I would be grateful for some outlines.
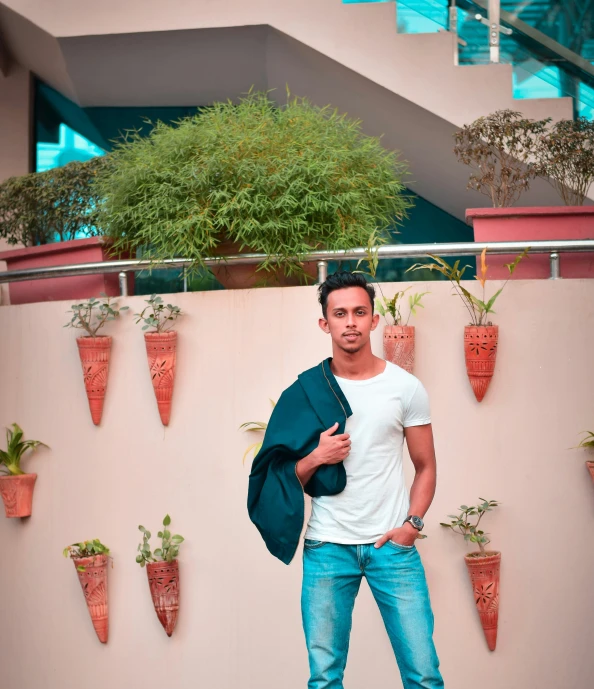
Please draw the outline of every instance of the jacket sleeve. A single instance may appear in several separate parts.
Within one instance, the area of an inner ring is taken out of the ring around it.
[[[258,529],[270,552],[288,565],[296,549],[304,521],[304,498],[301,484],[295,472],[295,466],[300,457],[297,448],[293,446],[291,416],[293,407],[291,394],[285,391],[276,405],[268,425],[262,448],[255,457],[249,479],[248,494],[248,512],[251,520]]]

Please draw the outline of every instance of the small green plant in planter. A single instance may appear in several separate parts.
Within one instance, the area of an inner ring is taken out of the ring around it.
[[[320,108],[303,99],[289,96],[283,105],[274,101],[270,93],[251,93],[237,103],[219,101],[195,116],[180,120],[174,127],[158,122],[148,138],[132,133],[110,154],[114,163],[97,177],[96,190],[102,201],[98,209],[101,226],[108,227],[116,250],[126,252],[142,248],[153,262],[182,256],[205,268],[204,259],[247,251],[265,254],[258,275],[279,280],[305,278],[304,255],[317,249],[341,250],[365,245],[374,228],[383,233],[404,217],[411,204],[403,184],[408,168],[395,152],[382,148],[379,139],[363,135],[360,122],[349,118],[328,107]],[[252,286],[257,278],[252,268],[227,263],[213,268],[214,275],[227,287]]]
[[[108,547],[96,539],[70,544],[63,551],[64,557],[72,559],[74,563],[89,612],[96,633],[101,643],[106,643],[108,638],[108,624],[107,563],[110,551]]]
[[[460,514],[449,515],[450,523],[441,522],[440,525],[462,535],[466,542],[475,543],[480,550],[465,555],[465,561],[472,585],[474,598],[488,646],[491,651],[495,650],[497,637],[501,553],[497,551],[488,551],[484,548],[490,541],[487,534],[478,527],[485,514],[501,504],[496,501],[479,498],[480,502],[475,506],[460,505]]]
[[[161,547],[151,552],[150,544],[151,532],[141,525],[137,528],[143,533],[143,541],[138,547],[139,554],[135,560],[143,567],[150,563],[162,561],[170,563],[177,558],[179,551],[179,547],[184,540],[182,536],[178,534],[172,535],[168,528],[171,522],[171,517],[167,514],[163,520],[163,527],[165,528],[157,533],[158,538],[161,538]]]
[[[428,292],[415,293],[408,296],[409,313],[404,323],[401,308],[406,293],[411,287],[406,288],[395,293],[392,298],[386,297],[380,283],[376,282],[382,296],[375,300],[375,308],[385,321],[383,340],[384,358],[411,373],[413,372],[415,355],[415,327],[408,325],[411,315],[416,315],[416,308],[423,308],[422,299]],[[357,268],[354,272],[366,275],[375,281],[379,262],[379,247],[385,241],[374,232],[370,238],[366,250],[366,257],[358,261]],[[359,269],[362,263],[367,263],[367,270]]]
[[[434,263],[419,263],[412,266],[409,271],[425,270],[436,271],[445,276],[451,283],[456,294],[460,297],[470,316],[470,325],[478,327],[492,325],[489,319],[490,314],[495,313],[493,309],[495,302],[505,287],[507,282],[487,301],[485,294],[485,290],[487,279],[488,266],[486,262],[486,248],[481,253],[481,261],[480,276],[476,275],[475,279],[482,285],[482,299],[478,298],[466,289],[461,283],[465,272],[470,266],[459,267],[460,261],[456,261],[453,266],[442,258],[428,254]],[[526,249],[523,253],[517,256],[514,261],[505,265],[511,277],[522,259],[528,255],[529,249]]]
[[[152,332],[145,332],[144,336],[148,360],[149,369],[160,416],[163,425],[168,426],[170,421],[172,401],[176,368],[177,332],[172,329],[177,319],[183,314],[179,307],[163,301],[160,296],[153,294],[144,302],[148,305],[139,313],[135,315],[137,324],[142,322],[144,331],[153,328]]]
[[[64,326],[83,330],[88,334],[77,338],[77,345],[82,366],[84,382],[92,418],[94,425],[99,425],[102,415],[108,375],[112,341],[110,336],[98,335],[99,330],[109,322],[117,319],[122,311],[128,310],[127,306],[120,307],[108,296],[101,294],[102,299],[92,298],[87,301],[72,305],[71,310],[67,313],[72,313],[71,320]]]
[[[93,297],[87,301],[73,304],[71,308],[72,318],[64,327],[70,327],[83,330],[88,334],[84,337],[96,338],[98,332],[105,324],[118,318],[121,312],[130,308],[126,306],[118,308],[117,303],[113,301],[113,298],[101,293],[101,300]]]
[[[144,302],[148,304],[140,313],[135,314],[137,324],[144,322],[142,329],[144,331],[153,327],[155,332],[161,333],[169,331],[173,326],[177,318],[182,315],[181,309],[177,306],[170,304],[165,304],[162,298],[156,294],[152,294],[149,299]]]
[[[247,432],[266,432],[268,424],[264,422],[245,422],[238,428]],[[262,446],[263,441],[259,441],[252,444],[246,449],[241,462],[245,465],[245,461],[250,452],[253,452],[253,458],[255,458]],[[273,410],[276,404],[271,398],[270,400]]]
[[[139,544],[136,561],[142,567],[146,566],[150,589],[156,613],[168,636],[171,636],[176,625],[179,608],[179,564],[177,559],[179,552],[179,548],[184,539],[180,534],[172,535],[169,529],[171,519],[167,514],[163,520],[163,529],[159,531],[157,535],[161,540],[161,546],[152,552],[150,545],[151,532],[141,525],[137,528],[143,533],[143,541]]]
[[[490,541],[487,534],[478,528],[482,519],[486,513],[499,506],[497,501],[480,498],[481,502],[475,506],[460,505],[460,514],[456,515],[447,515],[451,519],[451,523],[440,523],[440,525],[462,535],[465,541],[476,544],[479,548],[479,552],[474,554],[475,557],[487,557],[485,547]],[[477,518],[473,521],[469,520],[472,516]]]
[[[0,470],[4,475],[0,476],[0,494],[4,502],[6,517],[12,518],[17,517],[26,517],[31,516],[33,492],[37,474],[33,473],[25,473],[21,468],[21,461],[24,454],[29,450],[34,451],[39,447],[49,447],[42,442],[35,440],[24,440],[24,433],[18,424],[13,423],[11,427],[6,429],[7,450],[0,450]]]
[[[110,551],[108,547],[103,544],[97,539],[93,539],[68,545],[63,551],[63,556],[75,560],[90,558],[100,555],[108,556]],[[77,565],[77,571],[85,571],[86,567],[83,565]]]
[[[467,374],[477,401],[481,402],[485,395],[493,375],[496,359],[498,340],[498,326],[492,324],[489,318],[495,312],[493,308],[497,299],[505,287],[508,281],[487,300],[485,292],[488,268],[485,249],[481,254],[480,266],[480,274],[475,276],[482,288],[482,299],[478,298],[462,285],[462,279],[468,266],[459,267],[460,261],[456,261],[453,266],[439,256],[429,255],[434,263],[414,264],[409,270],[434,270],[445,276],[451,283],[456,294],[460,297],[470,316],[470,325],[464,327],[464,346]],[[529,253],[527,248],[523,253],[517,256],[514,261],[505,265],[511,277],[519,263]]]
[[[576,449],[583,449],[594,450],[594,432],[590,431],[584,431],[583,433],[585,436],[579,443]],[[586,460],[586,465],[589,471],[593,481],[594,481],[594,460]]]

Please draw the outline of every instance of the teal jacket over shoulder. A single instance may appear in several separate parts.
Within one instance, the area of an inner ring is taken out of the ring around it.
[[[304,521],[304,491],[296,474],[296,462],[318,447],[320,433],[339,422],[337,433],[344,433],[346,419],[353,413],[330,368],[330,358],[299,375],[297,381],[283,392],[272,413],[261,449],[255,457],[249,479],[248,498],[248,510],[250,518],[261,534],[269,551],[286,564],[290,563],[297,549]],[[340,493],[346,487],[346,473],[342,462],[334,465],[321,465],[305,487],[305,492],[314,497]]]

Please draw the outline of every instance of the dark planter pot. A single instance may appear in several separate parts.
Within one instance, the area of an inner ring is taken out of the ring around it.
[[[278,270],[271,273],[257,270],[257,264],[235,265],[223,261],[217,266],[211,266],[210,269],[218,281],[227,289],[239,289],[252,288],[262,283],[268,286],[277,286],[282,287],[303,285],[304,281],[297,276],[285,276],[282,270]],[[229,256],[252,252],[247,249],[240,251],[238,242],[224,241],[218,245],[216,253],[220,255]],[[306,274],[311,278],[309,284],[313,283],[317,277],[317,264],[313,262],[306,262],[301,264]]]
[[[594,239],[594,206],[552,206],[547,207],[492,208],[472,209],[466,210],[466,222],[473,225],[475,242],[479,242],[588,239]],[[560,272],[562,278],[594,278],[594,253],[583,253],[579,254],[560,254]],[[520,262],[511,279],[546,279],[550,277],[550,262],[548,254],[530,255]],[[499,255],[490,257],[488,279],[508,279],[510,276],[505,264],[514,260],[514,255]]]
[[[109,296],[119,296],[118,273],[110,273],[57,278],[51,278],[11,283],[9,286],[10,304],[18,304],[64,300],[86,299],[93,296],[98,297],[102,292]],[[0,261],[6,261],[8,271],[56,266],[103,262],[117,258],[109,254],[109,245],[103,237],[93,237],[32,247],[23,248],[0,252]],[[134,272],[129,272],[128,277],[128,292],[133,295],[134,283]]]

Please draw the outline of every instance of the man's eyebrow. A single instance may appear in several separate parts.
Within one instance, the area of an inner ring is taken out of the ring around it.
[[[368,305],[359,305],[352,308],[357,309],[363,309],[370,308],[370,306]],[[332,308],[332,311],[342,310],[346,310],[346,307],[342,306],[337,306]]]

